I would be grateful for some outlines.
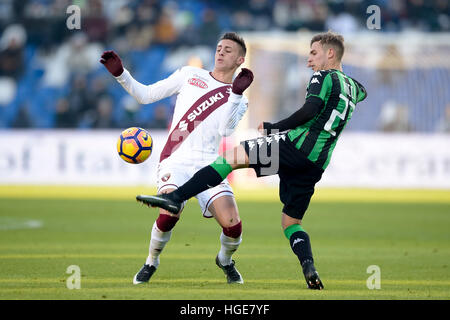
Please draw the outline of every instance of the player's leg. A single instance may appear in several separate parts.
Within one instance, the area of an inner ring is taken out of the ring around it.
[[[309,235],[307,233],[303,228],[301,223],[301,219],[293,218],[282,212],[282,226],[286,237],[289,241],[292,250],[299,260],[306,280],[309,288],[314,289],[322,289],[323,286],[314,267],[314,262]]]
[[[180,206],[182,202],[208,189],[219,185],[233,170],[250,167],[254,169],[258,177],[277,174],[280,167],[279,147],[281,146],[281,142],[285,142],[287,138],[285,134],[276,134],[265,137],[243,141],[240,145],[226,152],[212,163],[196,172],[193,177],[175,191],[166,195],[158,196],[137,195],[137,200],[150,206],[155,206],[166,209],[171,212],[178,212]]]
[[[309,236],[305,231],[302,226],[302,220],[300,219],[293,218],[289,216],[283,212],[281,221],[282,227],[287,238],[291,242],[291,247],[294,252],[298,257],[301,264],[307,260],[313,260],[312,252],[310,242]]]
[[[314,262],[309,235],[307,233],[302,226],[301,219],[293,218],[283,212],[282,215],[282,226],[286,237],[289,241],[292,250],[299,260],[309,289],[319,289],[320,290],[324,288],[319,276],[319,275],[314,266]]]
[[[208,166],[204,167],[195,173],[192,178],[182,185],[175,191],[163,196],[154,196],[138,195],[137,200],[148,205],[160,207],[172,212],[178,212],[183,202],[210,188],[217,186],[226,178],[229,173],[236,169],[248,167],[249,163],[247,154],[243,146],[241,145],[227,151]]]
[[[308,233],[302,228],[302,219],[309,205],[312,196],[314,192],[314,185],[319,176],[310,172],[308,166],[305,170],[292,172],[284,168],[279,172],[280,182],[279,192],[281,201],[284,205],[282,213],[281,223],[285,236],[289,240],[290,246],[293,252],[297,257],[300,263],[308,288],[313,289],[323,289],[323,285],[314,266],[314,261],[311,246],[311,242]]]
[[[309,288],[314,289],[324,289],[318,274],[314,267],[314,261],[311,248],[311,244],[309,236],[302,226],[302,220],[305,213],[308,208],[311,198],[314,193],[315,184],[321,179],[323,170],[310,161],[305,155],[295,148],[295,144],[288,142],[280,142],[280,167],[278,174],[280,179],[279,190],[280,199],[283,204],[282,217],[282,225],[284,233],[290,244],[292,250],[300,262],[305,279]]]
[[[133,280],[133,284],[138,284],[148,282],[158,267],[160,261],[159,257],[164,248],[171,238],[172,230],[180,218],[181,210],[177,215],[160,208],[158,217],[155,221],[152,227],[149,249],[149,254],[144,265],[141,269],[135,276]],[[163,193],[168,193],[174,191],[174,188],[168,188],[160,192]]]
[[[151,239],[149,249],[149,255],[147,258],[146,264],[153,265],[158,268],[159,262],[159,257],[165,246],[171,237],[173,227],[174,228],[180,217],[181,212],[177,214],[173,214],[163,209],[160,209],[158,218],[155,221],[152,228]],[[175,189],[168,189],[161,193],[169,193]]]
[[[227,277],[228,283],[237,283],[242,284],[243,280],[241,275],[235,266],[235,262],[232,258],[232,256],[236,251],[242,241],[242,223],[239,216],[237,205],[233,196],[225,195],[214,200],[208,209],[222,228],[220,239],[221,246],[218,254],[216,257],[216,263],[224,272]]]

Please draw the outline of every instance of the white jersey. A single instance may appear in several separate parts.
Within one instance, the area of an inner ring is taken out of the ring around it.
[[[178,163],[196,162],[194,163],[206,165],[217,159],[219,146],[222,137],[232,133],[243,116],[247,109],[248,101],[245,96],[235,94],[231,92],[231,84],[221,82],[213,78],[210,72],[200,68],[186,66],[176,71],[167,78],[148,86],[141,84],[134,79],[127,70],[120,76],[115,79],[141,104],[148,104],[176,94],[177,98],[171,126],[167,140],[160,157],[160,162],[167,160]]]

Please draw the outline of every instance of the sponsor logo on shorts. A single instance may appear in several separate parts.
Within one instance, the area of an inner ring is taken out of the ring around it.
[[[298,243],[303,242],[301,241],[306,241],[304,239],[296,238],[293,242],[292,247],[293,247]]]

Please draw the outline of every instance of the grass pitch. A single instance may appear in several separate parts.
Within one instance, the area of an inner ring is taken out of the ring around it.
[[[304,219],[304,227],[310,235],[317,267],[326,288],[322,292],[307,290],[298,262],[280,228],[281,204],[277,201],[277,190],[265,190],[254,193],[236,190],[241,217],[243,221],[243,242],[234,257],[237,266],[245,281],[244,285],[228,285],[222,271],[216,267],[214,260],[219,248],[220,228],[214,219],[203,219],[195,199],[189,201],[161,258],[161,264],[150,283],[138,286],[132,285],[132,278],[142,265],[147,255],[151,227],[157,215],[157,210],[141,206],[134,201],[134,194],[155,192],[144,188],[129,189],[111,188],[0,187],[0,299],[177,299],[200,300],[278,299],[283,300],[328,299],[450,299],[450,191],[338,190],[318,189]],[[67,283],[71,275],[65,271],[73,264],[81,269],[81,289],[67,289]],[[381,288],[369,290],[366,281],[372,274],[367,272],[367,267],[377,265],[381,272]]]

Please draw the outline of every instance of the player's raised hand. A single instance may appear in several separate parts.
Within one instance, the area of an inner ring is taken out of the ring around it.
[[[102,55],[100,61],[113,76],[116,77],[120,76],[123,72],[124,70],[121,59],[114,51],[105,51]]]
[[[249,87],[252,82],[254,77],[252,71],[246,68],[242,68],[241,72],[238,75],[233,82],[232,87],[232,92],[236,94],[240,95]]]

